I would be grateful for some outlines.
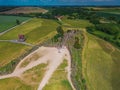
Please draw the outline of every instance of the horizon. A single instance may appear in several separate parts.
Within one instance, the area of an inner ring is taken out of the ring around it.
[[[31,0],[0,0],[0,6],[120,6],[120,1],[118,0],[33,0],[35,1]]]

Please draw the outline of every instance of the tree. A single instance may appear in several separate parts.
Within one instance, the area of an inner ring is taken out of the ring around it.
[[[64,34],[64,31],[60,25],[58,28],[57,26],[57,30],[56,28],[58,34],[61,35],[59,36],[63,38]]]
[[[79,39],[80,38],[76,37],[75,38],[74,48],[78,49],[82,48],[80,46]]]
[[[20,23],[20,22],[17,18],[16,20],[16,24],[19,25]]]

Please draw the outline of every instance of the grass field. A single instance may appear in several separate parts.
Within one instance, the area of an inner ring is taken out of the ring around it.
[[[26,23],[17,27],[9,32],[1,36],[0,35],[0,39],[7,39],[9,40],[14,39],[18,39],[18,35],[20,34],[24,34],[27,39],[26,42],[33,43],[31,44],[36,44],[40,43],[44,41],[48,38],[52,36],[53,36],[57,26],[58,26],[58,24],[52,20],[43,19],[39,19],[35,18]],[[26,52],[28,51],[28,49],[32,48],[24,45],[18,44],[9,43],[1,42],[0,43],[0,66],[3,66],[11,61],[16,58],[20,56]]]
[[[20,55],[26,53],[24,52],[28,52],[26,51],[31,48],[31,47],[19,44],[10,43],[6,42],[0,42],[0,67],[1,67],[12,61],[14,59],[20,56]],[[11,52],[12,52],[12,53],[11,54]]]
[[[119,54],[120,56],[120,51],[118,50],[110,44],[90,34],[87,34],[88,38],[87,44],[85,48],[84,59],[86,63],[86,64],[82,65],[86,67],[84,68],[86,80],[88,90],[119,90],[120,86],[119,87],[120,83],[120,80],[118,79],[120,75],[120,66],[119,68],[120,63],[119,58],[120,58]]]
[[[64,61],[57,69],[53,74],[47,85],[42,89],[45,90],[72,90],[72,88],[67,78],[67,72],[65,72],[65,68],[67,67],[67,62],[65,59]]]
[[[0,88],[3,90],[33,90],[31,86],[29,85],[27,85],[18,78],[10,78],[6,79],[0,80]]]
[[[62,22],[67,25],[73,28],[85,28],[89,26],[93,26],[94,25],[87,20],[72,20],[64,18],[63,20],[62,18]]]
[[[24,17],[16,16],[6,16],[0,15],[0,32],[2,32],[16,25],[16,19],[17,19],[21,22],[22,22],[29,19],[28,17]]]

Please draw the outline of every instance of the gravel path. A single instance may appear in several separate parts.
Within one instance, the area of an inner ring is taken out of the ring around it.
[[[53,47],[41,47],[35,51],[34,52],[30,54],[22,60],[21,61],[17,66],[13,73],[12,73],[8,75],[0,76],[0,79],[3,79],[13,77],[20,77],[21,75],[22,74],[26,71],[40,64],[44,63],[48,64],[47,69],[43,78],[39,85],[38,90],[42,90],[44,86],[48,83],[49,79],[53,76],[52,75],[54,72],[59,66],[63,61],[65,58],[68,62],[68,66],[66,70],[67,70],[68,74],[68,79],[73,89],[74,90],[75,90],[75,89],[72,83],[71,79],[70,75],[71,77],[71,59],[68,49],[65,47],[62,48],[58,50],[57,48]],[[35,60],[31,62],[27,65],[24,67],[20,67],[21,65],[26,59],[27,58],[31,57],[35,52],[36,54],[36,52],[41,54],[42,51],[44,54],[44,55],[36,60]]]

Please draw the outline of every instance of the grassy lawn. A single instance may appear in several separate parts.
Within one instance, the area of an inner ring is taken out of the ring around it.
[[[53,74],[47,85],[42,89],[45,90],[72,90],[72,88],[68,80],[67,79],[67,72],[65,72],[65,68],[67,67],[67,62],[65,59],[64,61],[57,69]]]
[[[63,23],[64,23],[69,26],[72,26],[74,28],[83,28],[94,25],[92,24],[87,20],[73,20],[64,18],[63,20],[62,18]]]
[[[16,19],[17,19],[21,22],[26,21],[24,20],[30,19],[28,17],[24,17],[16,16],[6,16],[0,15],[0,32],[2,32],[16,25]]]
[[[33,90],[30,85],[27,85],[18,78],[7,78],[9,79],[4,79],[0,80],[0,88],[3,90]]]
[[[119,54],[120,56],[120,51],[119,51],[114,47],[110,44],[90,34],[87,34],[88,38],[88,41],[85,49],[84,60],[86,60],[86,65],[83,66],[86,66],[85,71],[86,82],[88,86],[88,90],[119,90],[120,86],[119,87],[120,81],[119,79],[118,79],[120,75],[120,61],[118,59],[120,58]]]

